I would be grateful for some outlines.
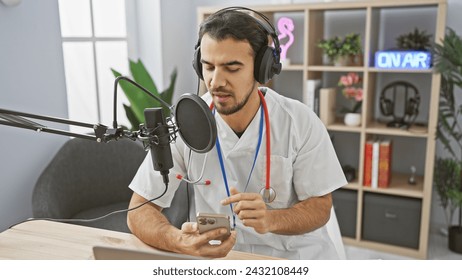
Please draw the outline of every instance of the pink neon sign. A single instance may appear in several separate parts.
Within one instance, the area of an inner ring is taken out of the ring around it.
[[[281,52],[281,60],[285,60],[287,55],[287,51],[294,41],[294,36],[292,32],[294,31],[294,24],[292,19],[287,17],[281,17],[278,21],[277,25],[278,27],[279,34],[278,38],[280,42]],[[287,41],[283,44],[282,45],[281,40],[287,38]]]

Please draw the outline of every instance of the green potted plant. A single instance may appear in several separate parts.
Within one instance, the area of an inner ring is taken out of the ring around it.
[[[434,173],[434,182],[433,182],[440,199],[440,204],[444,211],[446,221],[447,229],[449,229],[452,224],[453,219],[455,211],[459,208],[458,197],[457,193],[460,190],[461,178],[461,166],[458,161],[453,158],[437,158],[435,162]]]
[[[361,39],[359,34],[355,33],[351,33],[343,37],[336,36],[330,39],[323,39],[318,43],[318,47],[322,49],[324,53],[333,64],[339,66],[362,65],[362,52]]]
[[[121,80],[119,84],[130,103],[130,105],[123,104],[128,120],[129,120],[133,130],[137,130],[140,124],[144,122],[144,109],[149,108],[162,107],[164,112],[164,116],[169,116],[170,112],[168,108],[163,107],[161,103],[145,93],[143,91],[127,81]],[[168,88],[159,93],[159,92],[152,78],[143,64],[140,59],[136,62],[129,60],[129,65],[131,76],[134,81],[142,86],[154,95],[158,97],[167,103],[171,105],[177,73],[176,69],[174,69],[170,77],[170,84]],[[111,70],[115,77],[121,76],[122,74],[112,68]]]
[[[437,158],[435,166],[435,172],[434,183],[439,194],[442,206],[446,210],[449,206],[448,229],[448,241],[449,249],[456,252],[462,253],[462,157],[462,125],[460,122],[462,115],[462,104],[458,103],[455,89],[462,90],[462,39],[450,28],[448,28],[445,37],[441,43],[437,43],[432,46],[432,50],[434,61],[434,70],[441,74],[440,100],[437,133],[437,139],[448,153],[448,155],[445,159]],[[459,209],[459,218],[458,225],[452,225],[452,213],[455,209]]]
[[[396,39],[397,48],[401,50],[416,50],[425,51],[430,49],[431,47],[431,35],[427,34],[425,30],[422,31],[415,27],[414,31],[409,33],[400,35]]]

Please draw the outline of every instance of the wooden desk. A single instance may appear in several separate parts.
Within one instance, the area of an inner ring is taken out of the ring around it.
[[[131,234],[63,223],[40,220],[23,222],[1,233],[0,234],[0,259],[33,260],[77,260],[94,259],[92,250],[93,246],[111,246],[120,248],[149,250],[153,249]],[[223,259],[246,260],[275,259],[271,257],[236,251],[232,251]]]

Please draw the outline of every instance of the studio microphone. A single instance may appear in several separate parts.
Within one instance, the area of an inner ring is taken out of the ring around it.
[[[211,112],[208,105],[197,95],[186,93],[181,96],[174,107],[174,113],[176,125],[176,130],[185,143],[189,148],[198,153],[206,153],[214,147],[217,137],[217,133],[215,119]],[[171,141],[169,127],[166,123],[162,108],[148,108],[144,110],[146,130],[142,135],[147,136],[154,168],[154,170],[159,171],[163,177],[163,181],[167,185],[169,181],[168,175],[170,170],[173,166],[173,160],[170,145]],[[203,184],[208,185],[210,181]]]
[[[159,171],[163,178],[164,184],[167,186],[169,182],[169,178],[168,177],[169,171],[173,166],[173,162],[171,150],[170,145],[170,135],[169,128],[166,124],[162,108],[148,108],[144,110],[145,122],[147,131],[147,135],[153,163],[154,170]]]

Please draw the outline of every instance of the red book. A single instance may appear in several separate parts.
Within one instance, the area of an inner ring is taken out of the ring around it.
[[[372,171],[372,154],[373,142],[375,142],[371,140],[366,142],[365,146],[364,157],[364,161],[363,180],[363,185],[366,186],[371,186]]]
[[[390,184],[391,178],[391,168],[392,148],[392,144],[391,140],[385,140],[380,142],[379,153],[379,164],[378,187],[381,188],[388,188]]]

